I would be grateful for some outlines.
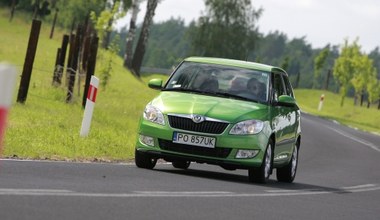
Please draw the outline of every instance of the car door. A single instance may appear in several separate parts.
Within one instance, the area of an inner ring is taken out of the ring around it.
[[[292,149],[291,147],[295,144],[297,136],[297,133],[300,121],[299,120],[299,116],[300,112],[298,106],[284,106],[285,110],[286,108],[288,122],[287,123],[289,124],[285,131],[284,132],[286,135],[286,139],[289,140],[291,146],[289,146],[292,153]],[[292,97],[295,98],[294,95],[293,90],[290,83],[288,78],[286,74],[282,74],[283,81],[285,86],[286,94],[287,95]]]
[[[278,72],[280,73],[273,73],[273,78],[272,89],[273,93],[272,112],[273,118],[272,123],[272,127],[275,133],[276,140],[275,151],[275,162],[287,161],[290,158],[295,141],[295,136],[297,125],[296,123],[297,119],[296,111],[296,107],[291,107],[278,104],[278,100],[281,95],[288,95],[293,97],[293,93],[291,87],[287,87],[286,84],[289,83],[287,78],[284,73]]]

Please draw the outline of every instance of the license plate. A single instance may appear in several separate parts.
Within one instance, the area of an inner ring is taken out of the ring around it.
[[[173,142],[176,143],[191,145],[196,146],[211,148],[215,148],[215,145],[216,139],[217,138],[204,136],[187,134],[182,133],[174,132],[173,138]]]

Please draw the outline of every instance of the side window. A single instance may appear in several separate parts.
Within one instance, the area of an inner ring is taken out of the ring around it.
[[[294,98],[294,95],[291,84],[290,83],[288,77],[283,75],[284,83],[285,83],[286,91],[287,95],[288,95]]]
[[[286,90],[285,92],[284,84],[282,78],[280,74],[274,73],[274,81],[273,83],[274,97],[273,97],[275,101],[278,101],[278,97],[282,95],[286,95]]]

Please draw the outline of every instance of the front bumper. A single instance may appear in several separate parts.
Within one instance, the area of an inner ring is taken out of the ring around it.
[[[216,135],[188,131],[184,130],[174,129],[167,125],[160,125],[142,119],[140,125],[139,132],[139,136],[142,135],[154,138],[153,146],[145,145],[138,136],[136,144],[136,150],[146,154],[153,158],[161,158],[167,161],[184,160],[210,164],[218,165],[232,169],[246,169],[261,166],[263,160],[265,149],[267,145],[269,136],[263,131],[255,135],[232,135],[228,134],[231,127],[230,124],[222,134]],[[208,136],[216,137],[216,148],[207,148],[173,143],[172,140],[174,132],[179,132],[197,135]],[[259,152],[254,158],[244,159],[235,159],[238,149],[247,149],[258,150]]]

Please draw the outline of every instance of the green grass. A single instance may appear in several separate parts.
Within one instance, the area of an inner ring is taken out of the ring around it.
[[[377,109],[377,106],[373,106],[367,110],[366,105],[362,107],[354,105],[354,99],[346,97],[345,102],[343,107],[340,106],[340,95],[325,91],[317,90],[300,89],[295,91],[297,101],[301,109],[302,110],[308,113],[321,116],[322,117],[330,119],[335,120],[343,124],[363,130],[372,132],[380,134],[380,110]],[[323,93],[325,96],[322,110],[318,112],[318,108],[320,97]]]
[[[6,133],[2,157],[12,157],[34,159],[93,161],[126,161],[133,158],[134,148],[137,132],[138,121],[147,102],[156,95],[157,91],[147,88],[146,83],[149,79],[159,77],[166,80],[167,76],[157,75],[144,75],[141,82],[133,77],[130,72],[124,69],[120,57],[114,60],[112,76],[106,88],[99,88],[90,134],[85,138],[79,137],[83,113],[81,102],[82,95],[78,95],[76,86],[74,102],[70,104],[65,104],[66,90],[64,86],[56,88],[51,85],[55,59],[57,49],[60,45],[64,32],[58,29],[53,39],[48,39],[50,31],[50,25],[43,22],[27,100],[25,104],[17,104],[15,100],[17,93],[19,82],[17,82],[14,94],[14,101],[8,119],[8,128]],[[321,91],[296,90],[297,99],[302,109],[307,112],[338,120],[343,123],[371,131],[380,132],[380,111],[361,107],[354,107],[352,99],[347,99],[345,107],[340,109],[338,95]],[[6,61],[16,65],[21,75],[21,73],[29,37],[31,22],[27,22],[18,12],[12,23],[8,22],[8,12],[0,8],[0,61]],[[320,112],[316,111],[321,93],[326,95],[324,109]],[[100,59],[95,70],[99,71],[105,63]],[[99,51],[100,57],[107,57],[106,52]],[[94,74],[100,78],[99,73]]]

